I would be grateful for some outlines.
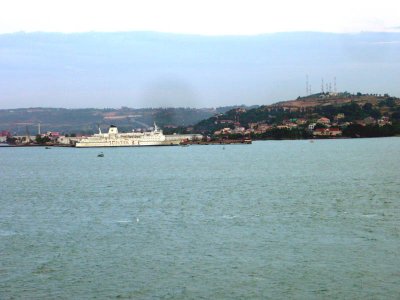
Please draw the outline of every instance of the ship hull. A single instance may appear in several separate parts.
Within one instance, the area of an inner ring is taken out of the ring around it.
[[[123,143],[110,141],[111,142],[85,143],[78,143],[74,146],[77,148],[94,148],[115,147],[135,147],[156,146],[176,146],[180,145],[181,141],[166,141],[154,142],[150,141],[148,142],[144,141],[140,142],[141,141],[135,142],[137,141],[127,142]]]

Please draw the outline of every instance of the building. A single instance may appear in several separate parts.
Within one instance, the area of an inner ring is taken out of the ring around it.
[[[199,134],[175,134],[175,133],[171,135],[166,135],[165,137],[167,141],[170,140],[174,140],[179,139],[183,141],[199,141],[203,139],[203,135]]]
[[[79,136],[81,137],[70,137],[60,136],[57,140],[58,143],[62,145],[74,145],[85,137]]]
[[[307,120],[303,118],[300,118],[296,120],[296,124],[301,125],[305,125],[307,122]]]
[[[389,121],[389,117],[382,117],[382,118],[378,120],[378,125],[380,126],[391,125],[392,123],[393,122]]]
[[[374,125],[378,122],[374,119],[375,118],[369,117],[366,118],[362,121],[367,125]]]
[[[334,118],[336,121],[338,121],[345,118],[345,117],[344,113],[341,113],[337,114]]]
[[[215,130],[214,135],[216,135],[231,134],[232,133],[232,129],[230,128],[224,128],[218,131],[216,131]]]
[[[334,128],[330,127],[332,128],[318,128],[313,131],[313,135],[316,136],[320,136],[333,137],[342,135],[342,131],[338,128]]]
[[[47,133],[41,135],[41,137],[47,137],[52,141],[57,141],[61,136],[59,132],[53,132],[50,131],[46,132]]]
[[[236,113],[245,113],[246,111],[246,109],[244,108],[237,108],[236,111]]]
[[[0,130],[0,137],[11,137],[11,136],[10,132],[6,130],[2,130],[1,132]]]
[[[232,120],[219,120],[219,122],[217,123],[222,124],[232,124],[236,123]]]
[[[235,127],[232,131],[232,133],[237,134],[244,134],[244,133],[246,129],[244,127],[239,126]]]
[[[264,123],[260,124],[259,123],[255,129],[254,128],[254,133],[259,134],[265,133],[267,131],[272,129],[272,126],[268,124]]]
[[[331,124],[330,123],[330,119],[325,117],[321,117],[321,118],[317,120],[317,123],[327,125]]]
[[[308,129],[311,131],[314,130],[314,129],[316,125],[316,123],[311,123],[308,125]]]

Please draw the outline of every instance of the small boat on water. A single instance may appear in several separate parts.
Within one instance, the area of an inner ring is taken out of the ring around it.
[[[50,147],[46,146],[45,149],[52,149]]]
[[[98,154],[97,157],[104,157],[104,154],[102,152]]]

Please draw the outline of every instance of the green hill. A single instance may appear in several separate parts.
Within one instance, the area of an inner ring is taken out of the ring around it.
[[[32,108],[4,109],[0,110],[0,131],[5,130],[10,132],[14,135],[25,134],[27,129],[31,134],[36,134],[38,130],[38,125],[40,122],[41,132],[52,131],[57,131],[64,133],[90,134],[97,131],[99,125],[103,129],[107,129],[111,124],[116,125],[123,131],[130,131],[133,129],[143,129],[152,126],[155,121],[159,127],[163,127],[167,130],[193,125],[218,113],[222,113],[239,106],[229,106],[231,107],[207,108],[198,109],[192,108],[150,108],[136,109],[125,107],[118,109],[112,109],[108,108],[102,109],[91,108],[83,109],[47,108]]]
[[[302,119],[302,124],[295,130],[304,129],[311,123],[315,122],[320,118],[324,117],[328,119],[338,126],[347,126],[354,123],[361,125],[372,125],[367,122],[373,123],[384,117],[388,118],[397,135],[400,121],[400,99],[386,95],[375,95],[358,93],[352,94],[346,93],[321,93],[312,95],[305,97],[300,97],[295,100],[285,101],[248,110],[240,109],[232,109],[223,114],[216,115],[200,122],[194,126],[194,131],[207,134],[211,134],[223,128],[236,128],[240,126],[247,129],[256,124],[270,125],[272,127],[282,127],[282,125]]]

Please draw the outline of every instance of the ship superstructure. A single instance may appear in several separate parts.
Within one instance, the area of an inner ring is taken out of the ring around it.
[[[117,127],[113,125],[110,126],[108,133],[102,133],[99,128],[99,133],[92,136],[87,137],[78,142],[75,146],[80,148],[87,147],[117,147],[140,146],[166,146],[179,145],[182,140],[178,137],[174,138],[170,136],[165,136],[162,130],[159,129],[155,123],[154,126],[154,130],[146,132],[139,132],[119,133]]]

